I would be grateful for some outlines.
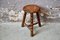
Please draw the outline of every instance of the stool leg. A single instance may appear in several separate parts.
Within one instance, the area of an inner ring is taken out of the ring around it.
[[[28,13],[25,12],[23,16],[22,27],[24,27],[26,15]]]
[[[33,36],[33,13],[30,14],[31,24],[30,23],[31,27],[30,25],[31,36]]]
[[[39,18],[39,13],[36,13],[37,18],[39,26],[40,27],[41,27],[40,16]]]

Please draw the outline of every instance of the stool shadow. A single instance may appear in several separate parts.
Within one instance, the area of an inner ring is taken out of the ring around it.
[[[45,30],[42,29],[42,31],[40,31],[41,29],[40,28],[42,28],[44,25],[46,25],[46,24],[41,25],[41,27],[36,26],[34,27],[35,33],[34,36]],[[39,29],[38,28],[39,28]],[[40,30],[39,29],[40,29]]]
[[[45,24],[41,27],[39,29],[37,28],[37,25],[35,29],[38,29],[34,35],[37,35],[42,33],[48,31],[54,28],[54,25],[51,25],[49,24],[47,25],[47,24]],[[49,25],[50,25],[50,26]]]

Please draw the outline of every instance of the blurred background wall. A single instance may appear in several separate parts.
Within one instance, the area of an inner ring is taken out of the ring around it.
[[[10,21],[11,17],[9,20],[10,15],[9,17],[9,13],[13,13],[13,15],[16,11],[16,13],[20,13],[18,16],[20,15],[21,18],[21,13],[20,12],[22,9],[24,5],[31,4],[36,4],[40,6],[42,6],[48,8],[48,9],[54,7],[52,8],[59,6],[60,6],[60,0],[0,0],[0,22],[6,22]],[[14,18],[14,20],[15,20],[15,19]]]
[[[60,0],[0,0],[0,8],[4,7],[2,8],[8,8],[10,5],[14,5],[16,8],[21,10],[24,5],[29,4],[35,4],[40,5],[45,7],[58,6],[60,5]]]

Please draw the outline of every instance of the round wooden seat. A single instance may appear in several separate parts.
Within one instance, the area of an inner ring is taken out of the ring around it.
[[[23,10],[26,12],[33,13],[37,13],[40,9],[40,7],[36,5],[27,5],[23,7]]]

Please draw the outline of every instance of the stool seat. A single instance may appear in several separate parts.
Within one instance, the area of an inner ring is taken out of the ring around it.
[[[40,9],[40,7],[36,5],[27,5],[23,7],[23,10],[26,12],[33,13],[37,13]]]

